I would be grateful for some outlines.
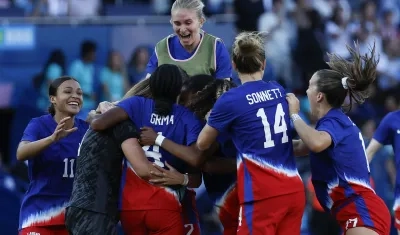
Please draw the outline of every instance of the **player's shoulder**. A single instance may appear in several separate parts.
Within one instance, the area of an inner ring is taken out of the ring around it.
[[[31,119],[30,123],[33,123],[39,126],[46,125],[50,123],[51,122],[55,122],[52,115],[50,114],[47,114],[37,117]]]
[[[398,111],[393,111],[388,113],[384,118],[388,120],[400,120],[400,110],[396,110]]]
[[[184,106],[179,104],[174,104],[174,111],[177,115],[178,114],[183,117],[193,117],[191,116],[195,117],[195,115],[191,110]]]

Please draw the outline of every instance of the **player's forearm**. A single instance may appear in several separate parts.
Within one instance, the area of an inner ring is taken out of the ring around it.
[[[177,144],[169,139],[165,138],[162,143],[161,147],[173,155],[179,158],[187,163],[192,166],[197,168],[201,166],[205,159],[200,150],[197,150],[195,146],[186,146]]]
[[[96,112],[95,110],[91,110],[88,115],[85,121],[90,124],[91,124],[92,121],[97,118],[100,114],[101,113],[96,113]]]
[[[372,139],[369,144],[366,150],[366,152],[369,162],[371,162],[375,154],[383,145],[379,143],[379,142],[374,139]]]
[[[220,158],[222,157],[206,161],[206,162],[203,167],[203,171],[208,173],[215,174],[225,174],[236,173],[237,167],[236,163],[236,159],[232,158]]]
[[[28,160],[29,159],[38,155],[53,143],[53,141],[50,136],[40,140],[32,142],[21,142],[18,147],[16,155],[17,155],[17,160],[22,161]]]
[[[296,120],[293,122],[297,133],[300,137],[303,142],[311,151],[315,152],[319,152],[321,151],[321,147],[324,143],[321,140],[319,131],[309,126],[308,126],[301,118]]]

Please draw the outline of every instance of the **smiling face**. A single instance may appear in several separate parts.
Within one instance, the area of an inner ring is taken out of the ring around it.
[[[58,88],[55,96],[50,96],[50,102],[54,105],[56,112],[60,112],[65,114],[69,116],[73,116],[77,114],[81,109],[83,102],[83,93],[81,89],[80,85],[76,80],[70,79],[60,84]]]
[[[200,18],[199,17],[195,10],[183,9],[176,9],[171,12],[171,22],[173,26],[174,31],[179,38],[180,42],[185,48],[196,47],[200,40],[200,31],[201,27],[205,20]]]

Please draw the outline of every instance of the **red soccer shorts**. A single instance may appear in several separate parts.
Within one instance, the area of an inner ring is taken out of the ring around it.
[[[391,217],[388,209],[382,199],[373,192],[371,191],[367,191],[346,200],[338,203],[334,203],[331,211],[333,215],[343,230],[346,231],[351,228],[360,227],[364,227],[369,228],[382,235],[390,234],[390,229]]]
[[[304,190],[299,192],[268,198],[263,200],[245,203],[241,204],[239,214],[239,221],[237,235],[277,235],[300,234],[301,230],[301,222],[306,202]]]
[[[184,227],[180,211],[158,210],[153,210],[141,211],[121,211],[121,222],[123,230],[125,235],[183,235],[184,233],[183,229]]]
[[[182,204],[182,214],[184,226],[184,234],[187,235],[201,235],[200,225],[198,213],[196,205],[196,192],[192,190],[187,189],[183,200],[181,204]]]
[[[217,206],[217,212],[222,225],[223,225],[223,235],[236,235],[238,227],[239,207],[239,201],[238,196],[237,187],[233,187],[231,191],[226,194],[226,196],[220,206]]]
[[[33,226],[22,229],[19,231],[19,235],[30,235],[35,234],[42,235],[67,235],[69,234],[65,226],[65,225],[58,225],[53,226]]]

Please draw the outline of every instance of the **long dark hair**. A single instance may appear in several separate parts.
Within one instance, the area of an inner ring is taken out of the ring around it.
[[[155,103],[154,109],[154,113],[155,113],[161,116],[165,116],[169,115],[172,111],[173,106],[176,102],[179,95],[182,89],[183,79],[181,71],[178,66],[170,64],[163,64],[158,67],[151,75],[149,79],[149,86],[153,99]]]

